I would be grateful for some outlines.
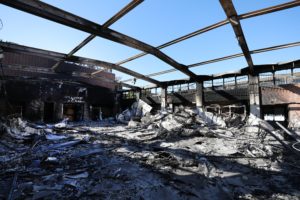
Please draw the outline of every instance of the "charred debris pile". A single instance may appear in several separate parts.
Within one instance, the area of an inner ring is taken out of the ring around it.
[[[41,124],[31,123],[17,117],[12,117],[1,119],[0,148],[0,199],[18,199],[89,198],[112,199],[249,199],[299,199],[300,169],[298,136],[288,137],[284,131],[275,129],[264,121],[255,117],[238,114],[220,115],[207,112],[200,112],[188,107],[180,106],[171,111],[152,111],[151,107],[144,102],[140,101],[133,104],[131,108],[124,111],[116,117],[116,121],[108,120],[97,123],[72,123],[63,122],[56,124]]]

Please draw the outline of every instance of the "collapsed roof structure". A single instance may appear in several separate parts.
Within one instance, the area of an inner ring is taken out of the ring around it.
[[[62,198],[103,196],[116,198],[117,192],[129,186],[126,182],[111,183],[116,190],[96,185],[97,179],[91,175],[97,174],[106,183],[110,182],[107,177],[98,174],[96,158],[116,161],[116,167],[112,162],[104,171],[112,177],[120,177],[121,170],[116,169],[125,163],[132,171],[123,172],[123,176],[133,181],[135,187],[139,187],[139,179],[130,175],[140,169],[132,163],[137,163],[153,167],[154,171],[144,171],[150,176],[151,184],[144,184],[148,191],[144,193],[132,188],[134,195],[122,193],[121,198],[175,198],[199,199],[203,195],[203,199],[241,198],[257,199],[262,197],[279,198],[283,193],[285,198],[299,198],[299,193],[288,169],[299,176],[296,170],[300,132],[300,92],[299,77],[300,60],[277,63],[256,64],[253,60],[252,55],[300,46],[299,41],[256,49],[250,49],[241,24],[243,20],[294,8],[300,6],[300,1],[296,0],[241,14],[237,13],[235,6],[231,0],[219,0],[219,2],[227,18],[223,20],[157,46],[151,45],[110,28],[117,21],[141,4],[144,0],[133,0],[113,16],[101,25],[42,1],[26,0],[0,0],[1,4],[89,34],[85,39],[70,51],[64,53],[37,48],[11,42],[0,41],[1,81],[0,113],[3,117],[1,124],[4,139],[8,141],[10,145],[4,145],[0,162],[5,166],[1,169],[2,185],[13,178],[10,189],[2,189],[0,195],[9,199],[31,196],[35,198],[49,198],[50,193]],[[165,54],[162,49],[224,26],[231,26],[242,52],[186,65]],[[140,53],[115,63],[74,54],[98,37],[141,51]],[[191,68],[232,59],[244,56],[247,66],[237,70],[208,75],[194,73]],[[138,59],[146,55],[151,55],[173,68],[149,74],[142,74],[123,65]],[[22,172],[12,170],[13,176],[5,167],[15,167],[22,148],[26,149],[25,158],[19,165],[30,168]],[[154,77],[176,71],[189,77],[185,79],[172,79],[161,81]],[[264,181],[254,189],[245,180],[264,179],[263,173],[276,173],[269,179]],[[94,166],[84,164],[75,166],[87,170],[78,172],[71,167],[72,159],[94,163]],[[277,178],[287,176],[286,180],[281,180],[280,184],[287,184],[286,193],[279,189],[272,190]],[[44,144],[35,148],[36,144],[27,147],[25,142],[32,141],[35,135]],[[133,77],[126,80],[117,80],[113,71],[117,71]],[[26,173],[36,173],[44,180],[33,183]],[[226,170],[237,171],[239,181],[231,179]],[[132,154],[132,152],[145,151],[137,143],[146,144],[148,153]],[[135,80],[142,80],[152,84],[141,86],[135,85]],[[222,157],[222,163],[215,163],[210,158],[216,156]],[[153,184],[157,190],[160,184],[166,186],[157,193],[149,186]],[[16,181],[19,173],[23,174],[20,181],[24,188],[17,186]],[[28,160],[40,162],[33,167],[25,165]],[[189,189],[187,184],[194,181],[204,187],[193,186]],[[58,188],[49,187],[51,181],[58,183]],[[229,147],[223,140],[229,139],[234,147]],[[224,157],[236,158],[238,162],[227,161]],[[56,191],[69,190],[60,197]],[[176,139],[184,141],[193,150],[189,149]],[[60,173],[57,169],[64,165],[68,166]],[[205,181],[200,183],[196,180],[199,175]],[[132,159],[123,162],[119,156]],[[56,177],[47,177],[55,170]],[[166,179],[165,174],[177,177]],[[253,137],[255,144],[258,140],[260,145],[251,144]],[[13,146],[14,140],[22,145]],[[36,157],[30,157],[33,149]],[[6,156],[15,154],[11,160]],[[122,151],[123,146],[131,150]],[[31,189],[26,191],[27,182]],[[115,146],[114,141],[118,141],[120,145]],[[246,179],[243,170],[248,172]],[[283,157],[288,160],[286,166]],[[262,171],[253,172],[254,168]],[[213,190],[216,195],[209,195]],[[265,184],[273,185],[265,188]],[[258,187],[263,187],[258,193]],[[112,172],[108,168],[117,170]],[[93,189],[83,185],[90,185]],[[171,191],[175,193],[167,195]]]

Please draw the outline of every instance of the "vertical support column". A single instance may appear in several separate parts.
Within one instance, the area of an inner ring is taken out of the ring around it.
[[[235,74],[235,90],[237,87],[237,76]]]
[[[161,88],[161,110],[165,110],[167,106],[167,87],[163,87],[165,88]]]
[[[138,102],[141,97],[141,90],[139,90],[135,91],[136,102],[137,101]]]
[[[196,82],[196,88],[195,97],[196,107],[198,112],[203,112],[204,108],[203,110],[204,103],[203,105],[203,82],[200,83]]]
[[[83,120],[89,120],[90,118],[90,108],[88,103],[86,102],[85,101],[83,108]]]
[[[294,83],[294,61],[291,69],[291,76],[292,78],[291,83]]]
[[[121,104],[123,101],[123,97],[122,93],[121,93],[116,90],[115,89],[114,99],[114,103],[111,115],[114,116],[119,113],[121,112]],[[129,91],[126,96],[127,99],[130,95]]]
[[[259,85],[259,81],[258,76],[249,75],[249,86],[248,90],[249,94],[250,112],[250,113],[259,118],[261,118],[260,100],[261,99],[260,96]]]
[[[63,119],[63,103],[59,102],[56,102],[54,106],[55,106],[54,108],[54,112],[55,120],[60,121]]]

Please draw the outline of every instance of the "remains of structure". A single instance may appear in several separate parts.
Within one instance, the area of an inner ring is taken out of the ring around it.
[[[94,199],[261,199],[299,199],[300,114],[300,60],[274,64],[256,65],[251,58],[253,54],[300,46],[300,42],[285,44],[253,50],[249,49],[240,21],[246,19],[300,6],[300,0],[293,1],[243,14],[238,14],[231,0],[219,0],[227,17],[226,19],[156,47],[150,45],[109,28],[114,23],[140,4],[143,0],[134,0],[101,26],[93,22],[40,1],[28,0],[0,0],[2,4],[91,34],[70,52],[62,53],[1,41],[0,46],[1,79],[0,86],[0,199],[69,199],[73,198]],[[159,50],[225,25],[232,26],[242,53],[236,54],[188,65],[179,63]],[[117,63],[113,63],[73,55],[96,37],[101,37],[139,50],[144,52]],[[236,71],[210,75],[199,75],[192,72],[190,68],[230,59],[244,56],[249,66]],[[175,69],[144,75],[124,67],[123,64],[139,58],[149,53]],[[143,88],[126,83],[132,80],[117,81],[112,69],[153,84]],[[155,75],[166,74],[174,71],[179,71],[188,76],[188,79],[161,81],[154,79]]]

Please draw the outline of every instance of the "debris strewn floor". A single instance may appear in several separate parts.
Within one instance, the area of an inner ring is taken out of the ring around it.
[[[69,198],[130,199],[299,199],[300,195],[299,184],[300,177],[299,168],[299,156],[286,151],[281,144],[265,131],[251,132],[251,124],[247,123],[245,118],[236,115],[235,121],[224,121],[226,127],[200,117],[188,109],[179,108],[173,113],[162,113],[155,115],[145,114],[140,121],[134,121],[127,126],[109,122],[103,123],[77,124],[61,126],[31,124],[18,118],[2,120],[0,147],[0,199],[56,199]]]

